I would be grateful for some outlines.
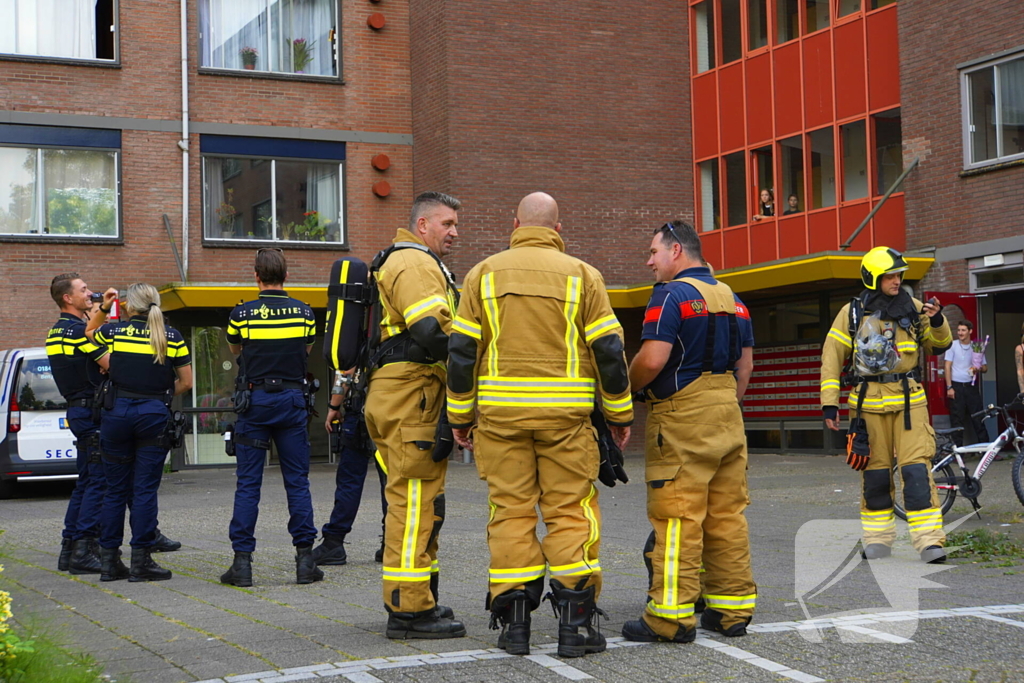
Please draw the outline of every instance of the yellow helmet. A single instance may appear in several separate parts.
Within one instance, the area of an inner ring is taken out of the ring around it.
[[[861,262],[861,274],[863,283],[866,288],[872,290],[877,290],[879,281],[882,275],[903,272],[910,268],[900,251],[884,246],[878,246],[866,253]]]

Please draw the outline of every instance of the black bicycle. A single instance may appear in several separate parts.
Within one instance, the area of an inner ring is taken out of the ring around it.
[[[1017,454],[1012,464],[1011,473],[1014,490],[1020,502],[1024,506],[1024,484],[1021,471],[1024,461],[1021,456],[1024,440],[1017,426],[1017,418],[1009,412],[1012,408],[1020,408],[1024,402],[1024,392],[1007,405],[1000,407],[992,405],[971,416],[986,419],[1002,416],[1007,427],[993,442],[956,447],[951,436],[964,428],[936,430],[937,448],[931,471],[940,500],[943,515],[951,509],[958,493],[969,500],[977,512],[981,507],[978,500],[982,490],[981,478],[999,453],[1007,445],[1012,445]],[[972,474],[962,458],[967,454],[982,454],[981,458]],[[895,514],[906,521],[906,513],[902,506],[895,501]],[[898,478],[898,466],[894,471],[894,479],[897,488],[901,488]],[[962,474],[957,475],[953,467],[954,462]]]

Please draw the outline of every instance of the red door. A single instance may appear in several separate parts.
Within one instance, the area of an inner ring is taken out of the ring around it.
[[[976,295],[965,293],[937,292],[928,291],[924,293],[926,300],[935,296],[944,307],[943,313],[949,322],[952,333],[955,339],[957,323],[961,320],[970,320],[978,328],[978,312]],[[933,419],[937,415],[949,415],[946,400],[946,387],[944,373],[944,353],[936,356],[926,356],[926,367],[925,385],[930,412]]]

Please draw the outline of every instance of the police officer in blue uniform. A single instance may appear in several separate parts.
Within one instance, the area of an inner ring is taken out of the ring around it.
[[[283,287],[288,272],[282,249],[258,249],[254,268],[256,281],[260,291],[259,299],[237,305],[231,312],[226,336],[231,351],[239,356],[239,374],[236,383],[235,406],[238,417],[233,434],[235,444],[237,483],[229,534],[234,552],[234,563],[221,577],[221,582],[243,587],[252,585],[251,555],[255,548],[255,533],[266,452],[272,437],[277,446],[290,514],[288,528],[296,548],[296,580],[300,585],[322,580],[324,574],[316,565],[312,555],[312,545],[317,536],[308,479],[310,454],[307,426],[310,387],[306,380],[308,354],[314,340],[315,322],[313,311],[308,305],[288,296]]]
[[[98,313],[89,321],[85,336],[108,348],[110,384],[105,387],[101,430],[101,445],[107,488],[101,516],[101,582],[127,578],[132,582],[170,579],[172,573],[156,564],[150,556],[158,539],[157,519],[158,509],[157,494],[170,444],[171,414],[169,406],[173,397],[192,388],[191,358],[181,332],[166,325],[156,288],[143,282],[128,286],[124,308],[128,321],[103,324],[117,293],[108,289]],[[131,500],[131,570],[126,568],[120,558],[125,511]]]

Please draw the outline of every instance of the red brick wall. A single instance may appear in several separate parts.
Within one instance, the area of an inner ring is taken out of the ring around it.
[[[198,73],[198,31],[196,1],[189,3],[190,83],[190,120],[200,122],[282,126],[281,137],[288,137],[287,127],[313,128],[411,134],[408,3],[395,1],[375,6],[363,0],[341,0],[342,84]],[[127,131],[122,134],[123,246],[0,243],[0,310],[0,348],[40,345],[56,309],[48,295],[49,280],[58,272],[77,269],[92,287],[119,286],[141,279],[159,286],[180,280],[161,217],[167,213],[181,249],[181,152],[177,149],[178,133]],[[0,60],[0,107],[7,110],[177,120],[181,118],[179,3],[120,0],[120,68]],[[353,255],[368,259],[391,239],[396,227],[404,224],[412,197],[412,149],[406,145],[351,143],[347,144],[346,198],[348,239]],[[198,134],[190,138],[190,282],[251,282],[252,247],[206,248],[202,246],[201,182]],[[288,249],[291,283],[323,282],[337,252]],[[375,10],[385,13],[388,25],[379,33],[367,28],[366,17]],[[370,159],[381,152],[390,155],[392,167],[382,174],[371,167]],[[386,178],[394,191],[383,201],[371,192],[373,182]]]
[[[600,268],[609,284],[631,284],[652,279],[644,264],[651,233],[668,218],[693,216],[686,3],[675,0],[625,4],[608,0],[583,3],[489,0],[452,0],[443,6],[430,0],[411,0],[416,192],[433,189],[451,192],[464,202],[453,267],[460,276],[481,259],[507,246],[515,207],[527,192],[545,190],[558,199],[568,251]]]
[[[961,88],[957,64],[1024,45],[1024,13],[1019,0],[934,0],[899,3],[903,139],[906,162],[921,157],[921,165],[907,177],[906,186],[907,246],[911,249],[951,246],[1019,235],[1024,205],[1024,165],[965,178],[958,177],[963,167]],[[944,291],[968,291],[966,261],[936,263],[924,282],[926,288]]]

